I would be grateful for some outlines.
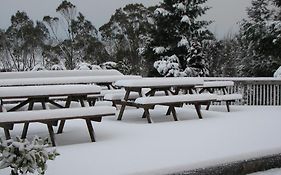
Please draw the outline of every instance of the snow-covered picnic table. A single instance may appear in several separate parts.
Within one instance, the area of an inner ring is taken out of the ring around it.
[[[104,76],[100,75],[102,76],[85,76],[61,77],[57,77],[29,78],[19,78],[5,79],[1,79],[0,84],[0,86],[21,86],[42,85],[53,85],[72,84],[89,84],[93,83],[108,86],[108,87],[112,85],[115,81],[125,79],[137,79],[141,78],[140,76],[128,75],[116,75]]]
[[[10,99],[25,99],[17,105],[9,110],[10,111],[15,111],[27,104],[29,104],[28,110],[32,110],[33,106],[35,102],[39,102],[41,103],[43,108],[46,108],[46,103],[49,103],[54,105],[58,107],[64,107],[50,99],[52,97],[63,96],[67,96],[66,106],[69,106],[73,98],[80,101],[81,105],[84,105],[84,101],[88,95],[99,94],[101,90],[101,87],[96,85],[45,85],[43,86],[22,86],[4,87],[0,87],[0,98],[1,100]]]
[[[166,96],[171,95],[178,95],[178,94],[180,90],[184,90],[189,91],[191,95],[193,93],[192,91],[196,86],[203,85],[204,81],[202,78],[196,77],[166,77],[164,78],[147,78],[126,80],[122,80],[116,81],[115,86],[124,88],[126,92],[124,97],[125,98],[120,101],[121,105],[122,105],[118,116],[118,120],[121,120],[126,106],[130,106],[143,107],[142,105],[138,104],[134,103],[136,102],[129,101],[131,92],[136,92],[138,93],[140,97],[147,96],[154,96],[156,92],[160,91],[164,91]],[[144,109],[146,110],[143,117],[147,118],[149,123],[151,123],[151,121],[148,115],[148,109]],[[151,90],[149,91],[143,95],[141,91],[145,88],[149,88]],[[173,104],[173,105],[178,102],[177,101],[171,102],[169,100],[169,105]],[[170,106],[173,113],[174,115],[174,106]],[[159,104],[161,103],[162,98],[158,98],[160,99]],[[183,101],[179,101],[178,103],[180,103]],[[175,114],[174,116],[175,120],[176,120]],[[199,108],[196,109],[200,110]]]
[[[109,108],[98,108],[96,107],[89,109],[92,113],[92,114],[85,113],[89,110],[82,108],[84,109],[72,109],[68,111],[67,109],[55,109],[46,111],[38,110],[32,111],[35,103],[40,102],[42,105],[43,110],[49,109],[46,103],[49,103],[56,106],[60,108],[69,108],[72,101],[79,101],[82,107],[88,106],[86,102],[87,96],[101,93],[101,87],[96,85],[44,85],[40,86],[20,86],[4,87],[0,87],[0,100],[10,99],[17,98],[24,99],[20,103],[8,110],[8,112],[4,109],[2,113],[2,102],[0,105],[0,114],[2,118],[0,127],[4,127],[6,137],[8,140],[10,136],[9,131],[13,129],[14,123],[24,123],[24,127],[22,135],[22,138],[26,138],[27,133],[29,125],[29,122],[39,122],[46,123],[48,127],[52,144],[55,145],[54,133],[53,130],[52,125],[57,125],[57,121],[61,119],[61,122],[58,129],[58,133],[62,133],[65,122],[65,120],[70,119],[82,118],[86,120],[88,128],[92,141],[95,141],[91,121],[101,121],[102,116],[112,115],[115,113],[115,109]],[[62,105],[55,102],[51,97],[56,97],[59,96],[67,96],[65,105]],[[28,111],[13,112],[28,104]],[[9,116],[13,116],[13,117],[9,119]],[[5,118],[10,120],[2,120]],[[35,119],[37,115],[38,119]]]
[[[239,100],[243,98],[242,94],[232,93],[231,95],[228,91],[228,88],[234,86],[234,82],[232,81],[205,81],[203,85],[198,86],[195,88],[198,88],[200,94],[206,91],[212,94],[217,94],[217,98],[216,101],[222,102],[220,101],[225,101],[228,113],[229,111],[230,113],[230,103],[236,100]],[[208,103],[206,109],[207,110],[209,110],[211,103]]]

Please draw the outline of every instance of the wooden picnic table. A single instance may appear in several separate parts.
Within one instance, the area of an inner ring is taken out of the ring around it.
[[[101,87],[94,85],[46,85],[44,86],[22,86],[4,87],[0,87],[0,98],[1,100],[10,99],[24,99],[24,100],[14,107],[8,110],[9,111],[15,111],[28,104],[28,110],[32,110],[34,105],[34,103],[39,102],[42,104],[43,109],[46,109],[46,103],[49,103],[56,106],[61,108],[64,107],[69,107],[72,100],[77,100],[82,104],[80,105],[84,105],[84,101],[86,100],[88,95],[90,95],[99,94],[101,90]],[[63,106],[55,102],[55,101],[49,98],[53,97],[57,97],[59,96],[67,96],[66,104],[67,105]]]
[[[195,89],[195,86],[202,85],[203,85],[203,81],[204,82],[202,78],[194,77],[164,77],[160,78],[147,78],[126,80],[122,80],[116,81],[115,86],[124,88],[126,92],[124,98],[125,99],[120,102],[122,105],[117,119],[121,121],[126,106],[132,106],[139,107],[133,102],[128,100],[131,92],[138,92],[140,97],[147,96],[154,96],[157,91],[164,91],[166,96],[167,95],[176,95],[182,90],[188,91],[191,95],[193,93],[193,89]],[[146,88],[149,88],[150,89],[147,93],[143,94],[142,95],[142,89]],[[170,113],[170,109],[169,109],[167,113]]]
[[[230,113],[230,102],[233,101],[240,99],[242,99],[242,95],[240,94],[231,94],[227,91],[228,87],[232,87],[234,86],[234,82],[232,81],[205,81],[203,85],[198,86],[195,88],[199,88],[199,94],[200,94],[207,91],[208,92],[212,94],[216,94],[219,95],[216,101],[225,101],[228,113],[229,111]],[[211,103],[208,103],[206,109],[207,110],[209,110]]]
[[[1,79],[0,83],[0,87],[13,86],[25,86],[46,85],[58,85],[83,84],[94,84],[103,85],[108,87],[108,89],[112,88],[113,86],[112,84],[118,80],[127,79],[137,79],[141,78],[140,76],[130,75],[108,75],[110,76],[104,75],[100,75],[102,76],[74,76],[70,77],[70,76],[66,77],[60,76],[62,77],[55,77],[25,78],[19,78],[5,79]]]
[[[25,99],[15,106],[7,111],[16,111],[28,104],[28,110],[33,110],[34,104],[38,102],[42,104],[42,109],[48,109],[46,103],[49,103],[60,108],[69,108],[73,100],[79,101],[82,107],[87,106],[86,100],[88,95],[100,94],[101,87],[96,85],[48,85],[44,86],[22,86],[4,87],[0,87],[0,97],[1,101],[7,99],[14,99],[12,98],[19,99],[17,98]],[[53,97],[57,97],[60,96],[68,96],[65,105],[63,106],[55,102],[55,101],[49,98]],[[29,123],[26,123],[24,127],[23,133],[22,137],[25,138],[28,128]],[[59,129],[60,133],[62,132],[64,125],[65,121],[62,120]]]

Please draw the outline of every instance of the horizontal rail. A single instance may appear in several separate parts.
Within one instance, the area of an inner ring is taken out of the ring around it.
[[[206,76],[205,81],[232,81],[234,82],[234,86],[228,88],[228,92],[231,93],[238,93],[243,94],[243,99],[233,103],[233,104],[240,105],[281,105],[281,78],[274,78],[268,77],[270,78],[262,77],[207,77]]]

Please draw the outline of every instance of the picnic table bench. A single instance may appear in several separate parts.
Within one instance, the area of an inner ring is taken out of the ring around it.
[[[52,145],[56,146],[55,138],[54,134],[53,125],[55,123],[59,120],[84,119],[86,122],[90,137],[92,142],[95,142],[94,130],[91,121],[101,122],[103,116],[115,115],[115,108],[108,106],[94,106],[96,107],[74,108],[61,109],[45,110],[26,111],[14,112],[0,112],[0,127],[4,128],[4,131],[6,139],[10,139],[11,138],[9,130],[13,129],[14,124],[21,123],[32,123],[37,122],[41,123],[46,124],[48,129]],[[28,130],[22,131],[25,139]],[[2,105],[0,107],[2,110]]]
[[[180,106],[185,103],[189,103],[194,105],[199,119],[202,119],[201,109],[201,105],[207,103],[211,101],[216,100],[216,95],[210,94],[188,94],[184,95],[179,95],[163,96],[159,96],[141,97],[136,99],[134,103],[139,107],[144,109],[144,115],[143,117],[147,118],[148,122],[148,123],[152,123],[152,120],[149,113],[149,109],[154,109],[155,105],[162,105],[169,106],[169,110],[171,110],[174,120],[177,121],[178,119],[176,113],[175,106]]]
[[[234,93],[230,94],[227,92],[227,88],[230,87],[234,86],[234,82],[232,81],[205,81],[203,85],[200,85],[195,88],[200,88],[199,93],[207,92],[206,91],[212,94],[216,94],[217,96],[216,100],[213,101],[216,102],[222,102],[224,101],[226,103],[227,111],[230,112],[230,103],[236,101],[234,100],[239,100],[243,98],[242,94]],[[209,110],[211,103],[208,103],[206,109],[207,110]]]

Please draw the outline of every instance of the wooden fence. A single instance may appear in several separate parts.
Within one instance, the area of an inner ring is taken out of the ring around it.
[[[259,77],[255,78],[243,77],[212,77],[208,77],[204,79],[210,81],[219,81],[223,80],[225,81],[229,80],[230,81],[234,81],[235,84],[234,87],[229,88],[228,91],[230,93],[239,93],[243,94],[243,100],[238,101],[234,104],[239,105],[281,105],[281,78],[263,78]]]

